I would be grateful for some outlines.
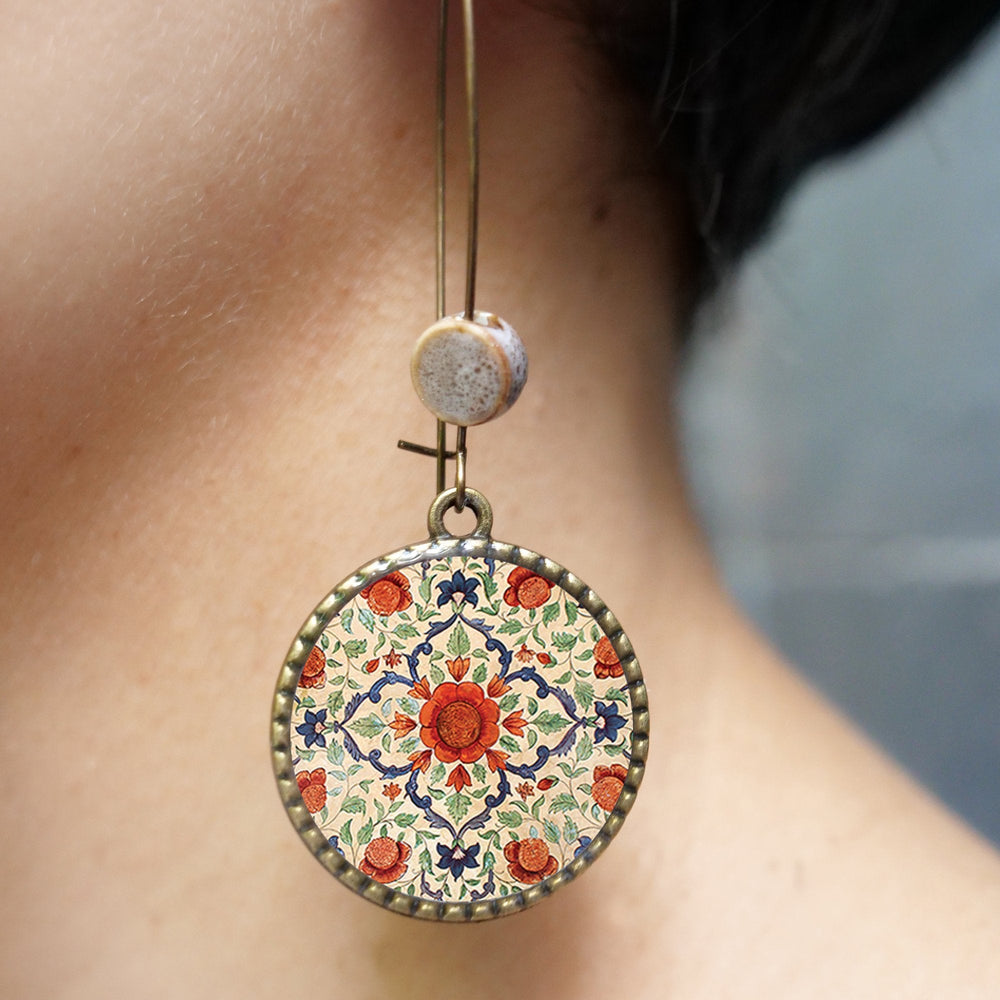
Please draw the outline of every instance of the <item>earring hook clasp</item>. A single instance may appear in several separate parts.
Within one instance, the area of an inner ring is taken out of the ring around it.
[[[479,169],[479,129],[473,0],[462,0],[463,20],[468,171],[467,239],[466,258],[465,319],[474,320],[478,243]],[[436,313],[439,320],[446,315],[446,280],[445,276],[446,236],[447,45],[449,0],[441,0],[438,33],[435,178],[436,210],[435,240],[436,250]],[[435,457],[437,495],[445,490],[446,460],[455,460],[455,510],[462,511],[465,504],[466,486],[465,479],[467,454],[466,427],[458,424],[456,446],[451,452],[447,447],[447,423],[438,418],[436,448],[431,448],[400,440],[397,447],[411,452]]]

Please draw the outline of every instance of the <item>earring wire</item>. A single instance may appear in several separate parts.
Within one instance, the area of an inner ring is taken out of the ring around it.
[[[462,0],[463,19],[468,177],[466,280],[464,318],[474,321],[478,244],[479,177],[480,171],[478,106],[473,0]],[[438,27],[435,181],[436,203],[435,245],[436,249],[436,311],[438,320],[446,316],[446,154],[447,122],[447,49],[449,0],[441,0]],[[446,460],[455,459],[455,509],[461,511],[465,504],[467,444],[467,427],[457,426],[455,451],[447,450],[447,423],[439,419],[437,423],[437,441],[434,449],[404,441],[398,441],[398,448],[436,457],[436,493],[441,494],[445,487]]]

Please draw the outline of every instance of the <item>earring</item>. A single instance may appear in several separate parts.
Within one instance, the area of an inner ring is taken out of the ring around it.
[[[478,166],[472,0],[463,0],[470,177],[465,310],[458,316],[444,316],[444,91],[448,0],[442,0],[439,30],[437,175],[437,321],[417,340],[410,369],[417,393],[439,420],[436,449],[400,442],[400,447],[437,458],[437,494],[428,512],[429,538],[371,561],[341,582],[310,615],[292,644],[279,676],[272,711],[272,759],[282,801],[299,835],[324,867],[344,885],[387,909],[410,916],[447,921],[482,920],[523,910],[577,876],[607,847],[634,802],[648,748],[648,710],[639,664],[621,625],[590,587],[550,558],[492,538],[492,507],[482,494],[466,486],[467,428],[500,415],[516,401],[528,373],[523,345],[509,323],[475,308]],[[453,535],[443,523],[446,513],[469,506],[477,523],[469,535]],[[446,462],[455,462],[455,486],[445,489]],[[447,449],[447,424],[457,425],[455,449]]]

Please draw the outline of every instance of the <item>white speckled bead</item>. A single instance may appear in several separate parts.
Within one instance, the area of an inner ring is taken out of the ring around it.
[[[527,356],[521,339],[511,326],[495,315],[476,311],[473,322],[461,316],[445,317],[427,329],[418,339],[411,358],[411,375],[417,394],[430,411],[439,419],[461,426],[471,426],[486,422],[502,414],[517,400],[527,378]]]

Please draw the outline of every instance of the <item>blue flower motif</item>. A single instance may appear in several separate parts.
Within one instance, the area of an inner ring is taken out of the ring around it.
[[[470,606],[478,605],[478,595],[476,591],[479,581],[474,579],[467,579],[461,571],[456,570],[453,574],[450,581],[446,580],[436,585],[441,592],[436,605],[440,607],[445,605],[459,595]]]
[[[326,724],[327,709],[322,709],[314,713],[307,709],[305,715],[305,722],[296,727],[296,732],[305,737],[305,745],[307,749],[315,745],[324,749],[327,745],[324,731]]]
[[[582,836],[578,838],[579,842],[579,846],[574,851],[574,857],[578,857],[585,851],[592,841],[592,838],[588,836]]]
[[[607,704],[598,701],[594,703],[595,710],[598,714],[595,727],[594,742],[597,743],[603,740],[614,742],[617,737],[617,733],[626,723],[625,718],[618,714],[618,707],[613,701]]]
[[[461,877],[464,868],[478,867],[477,857],[480,850],[480,845],[476,844],[468,848],[464,848],[457,844],[450,848],[437,844],[436,849],[440,856],[436,866],[442,869],[450,869],[453,877],[457,879]]]

